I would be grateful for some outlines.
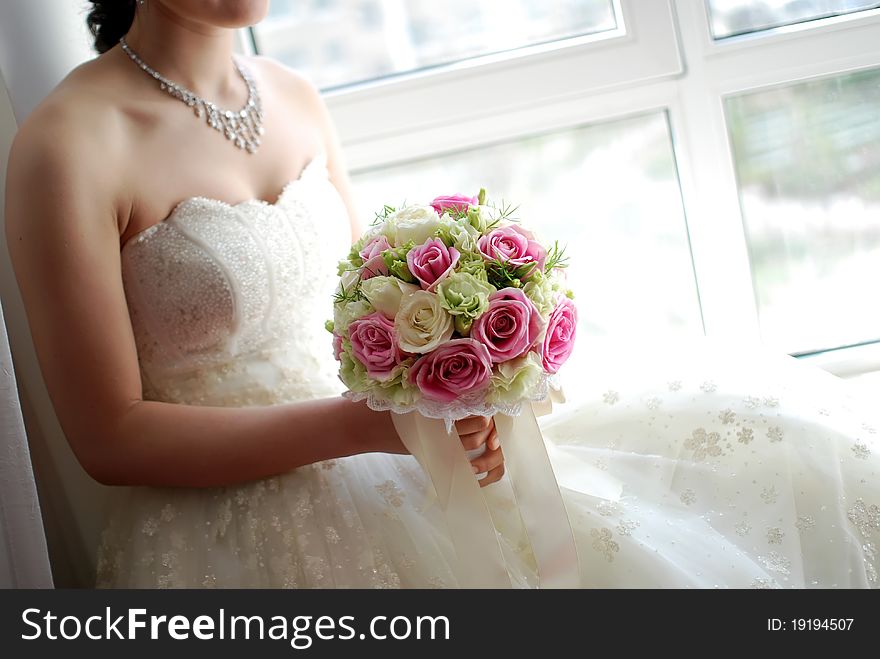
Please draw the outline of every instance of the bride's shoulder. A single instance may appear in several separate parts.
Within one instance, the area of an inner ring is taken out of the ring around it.
[[[7,202],[15,207],[28,209],[17,214],[19,221],[32,221],[32,207],[54,203],[80,203],[84,206],[118,209],[125,198],[119,191],[119,182],[127,178],[132,144],[130,122],[121,116],[118,104],[114,102],[112,92],[124,94],[124,87],[115,86],[103,73],[84,66],[72,72],[34,109],[20,125],[10,148],[7,171]],[[51,230],[55,222],[42,223]],[[70,221],[58,214],[57,221]],[[6,223],[10,227],[10,217],[7,213]],[[89,201],[83,202],[83,195],[88,195]]]
[[[33,164],[44,164],[48,172],[64,167],[86,171],[91,160],[100,160],[103,167],[112,167],[115,158],[122,157],[129,146],[130,120],[125,117],[119,100],[125,93],[125,85],[120,85],[118,78],[111,69],[94,60],[75,68],[33,109],[19,127],[14,139],[10,155],[10,166],[14,166],[16,162],[25,160]]]
[[[120,101],[125,92],[125,86],[111,68],[101,65],[100,58],[81,65],[69,73],[29,114],[19,127],[13,145],[13,149],[53,153],[67,153],[76,160],[94,153],[107,160],[113,157],[114,152],[122,152],[125,148],[126,122]]]
[[[289,102],[295,103],[299,107],[305,107],[314,106],[317,110],[320,106],[321,100],[320,92],[312,80],[303,72],[290,67],[272,58],[264,56],[251,56],[247,58],[247,62],[268,88]]]

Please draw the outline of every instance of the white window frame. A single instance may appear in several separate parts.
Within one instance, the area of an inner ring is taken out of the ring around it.
[[[675,0],[684,56],[689,72],[678,81],[681,116],[673,110],[673,122],[680,141],[678,155],[692,247],[707,335],[761,338],[736,174],[724,111],[724,99],[742,93],[880,66],[880,10],[869,10],[716,41],[711,35],[709,10],[704,0]],[[828,370],[837,370],[829,360]]]
[[[484,57],[328,91],[325,96],[340,134],[351,171],[355,172],[463,150],[473,147],[653,111],[668,112],[705,332],[712,337],[760,340],[760,330],[736,175],[724,111],[724,100],[731,95],[880,66],[880,10],[875,9],[717,40],[712,37],[708,7],[704,0],[616,0],[617,17],[622,17],[622,29]],[[869,369],[877,367],[873,350],[832,350],[834,357],[816,361],[833,372],[853,373],[854,361]],[[438,103],[437,98],[468,100],[462,103]],[[511,93],[485,94],[487,88]]]
[[[345,147],[350,167],[357,170],[450,151],[548,129],[547,121],[564,124],[565,107],[582,105],[584,97],[682,73],[683,65],[675,37],[674,19],[670,0],[614,0],[622,29],[469,60],[463,62],[330,91],[325,95]],[[578,113],[567,123],[581,123],[592,118]],[[485,94],[487,88],[502,93]],[[463,99],[460,104],[450,99]]]

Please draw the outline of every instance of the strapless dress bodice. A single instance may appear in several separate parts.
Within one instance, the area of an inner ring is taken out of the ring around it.
[[[136,343],[146,399],[191,404],[231,406],[272,404],[339,393],[329,336],[317,318],[331,316],[336,261],[348,250],[350,227],[345,205],[328,176],[325,156],[321,153],[310,162],[299,177],[286,185],[275,204],[253,199],[235,205],[203,197],[191,197],[180,203],[167,219],[133,236],[124,244],[121,253],[123,282]]]

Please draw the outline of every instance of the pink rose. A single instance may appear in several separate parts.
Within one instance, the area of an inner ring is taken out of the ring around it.
[[[491,294],[487,311],[477,318],[472,327],[470,336],[486,346],[494,363],[504,362],[521,356],[529,351],[535,344],[542,328],[542,320],[537,309],[521,289],[514,288],[506,288]]]
[[[471,339],[457,339],[446,342],[433,351],[418,359],[409,371],[410,382],[417,386],[425,398],[445,402],[451,402],[462,396],[485,389],[490,381],[492,365],[489,353],[485,346]]]
[[[343,348],[342,337],[334,331],[332,337],[332,345],[334,357],[339,362],[342,352]]]
[[[459,212],[467,212],[469,206],[476,206],[479,202],[478,197],[470,197],[459,193],[454,195],[449,195],[439,196],[431,202],[431,206],[436,210],[438,214],[442,216],[447,209],[453,209]]]
[[[534,262],[538,267],[543,268],[547,257],[547,251],[541,244],[536,241],[531,233],[514,224],[496,229],[479,239],[478,248],[486,260],[491,261],[500,260],[505,263],[518,267]]]
[[[377,235],[368,241],[364,246],[359,253],[360,256],[365,262],[379,255],[386,250],[391,249],[391,246],[386,236],[382,235]]]
[[[542,349],[542,362],[544,370],[552,374],[557,372],[569,357],[573,349],[576,335],[577,315],[576,307],[570,299],[564,297],[550,315]]]
[[[353,355],[365,366],[369,376],[382,381],[387,380],[391,377],[395,368],[402,360],[402,355],[397,343],[397,339],[393,322],[380,313],[376,312],[352,322],[349,327],[349,332]]]
[[[460,253],[453,247],[448,247],[438,238],[431,238],[422,245],[411,249],[407,254],[407,264],[410,271],[420,282],[423,289],[433,291],[437,284],[452,272],[460,257]]]
[[[388,268],[381,254],[381,253],[372,257],[365,262],[360,271],[360,278],[365,281],[375,276],[388,276],[389,272]]]

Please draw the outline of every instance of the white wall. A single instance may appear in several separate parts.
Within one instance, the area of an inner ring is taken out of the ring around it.
[[[52,584],[44,528],[35,488],[33,471],[18,399],[18,388],[7,335],[4,328],[0,327],[0,402],[2,409],[0,416],[0,441],[3,445],[3,455],[0,459],[0,559],[0,588],[51,588]],[[8,151],[15,125],[10,102],[4,85],[0,84],[0,155]],[[6,322],[0,306],[0,322]],[[0,159],[0,176],[2,176],[4,163]]]
[[[3,0],[0,4],[0,69],[6,81],[16,118],[20,122],[72,68],[95,55],[90,48],[89,34],[85,24],[88,3],[82,0]]]
[[[56,586],[90,586],[94,577],[95,550],[104,518],[109,489],[101,487],[85,474],[74,457],[59,426],[40,373],[18,290],[9,260],[4,231],[0,233],[0,288],[38,486]],[[17,125],[73,67],[93,56],[84,22],[86,3],[68,0],[3,0],[0,4],[0,166],[0,180],[5,181],[8,151]],[[5,188],[0,188],[0,222],[5,201]]]

